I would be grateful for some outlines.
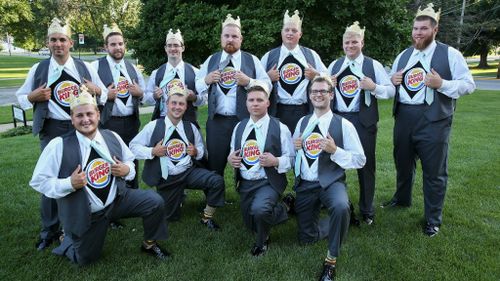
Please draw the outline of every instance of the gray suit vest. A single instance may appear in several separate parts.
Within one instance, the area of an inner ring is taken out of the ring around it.
[[[424,115],[430,121],[438,121],[453,115],[455,108],[456,100],[449,97],[435,90],[434,93],[434,100],[432,104],[426,107]],[[442,79],[448,80],[452,79],[451,71],[449,66],[448,49],[448,45],[436,41],[437,45],[431,60],[431,67],[440,75]],[[397,70],[402,69],[406,66],[414,48],[410,47],[404,51],[399,60]],[[396,93],[393,106],[393,115],[396,116],[397,114],[399,102],[399,85],[396,88]]]
[[[360,122],[364,127],[368,127],[373,125],[377,123],[379,119],[378,107],[378,103],[376,98],[372,97],[371,100],[370,106],[366,106],[364,99],[364,90],[362,95],[360,96],[359,103],[359,118]],[[364,59],[362,67],[362,71],[364,75],[370,78],[375,82],[376,80],[375,72],[373,64],[373,59],[364,55]],[[343,64],[346,57],[344,56],[336,61],[336,62],[332,68],[330,75],[338,72]],[[332,103],[331,106],[332,111],[336,111],[336,105],[337,99],[335,98]]]
[[[277,157],[279,157],[282,155],[281,144],[281,140],[280,136],[281,132],[279,120],[277,118],[271,117],[269,123],[268,130],[263,153],[268,152]],[[267,177],[272,187],[280,194],[286,189],[287,183],[286,174],[282,174],[278,173],[274,167],[265,167],[264,170]],[[238,126],[235,133],[235,140],[234,146],[235,150],[240,149],[241,145],[242,136],[245,128],[250,118],[245,118],[247,119],[242,120]],[[238,183],[242,180],[239,168],[234,170],[236,186],[238,186]]]
[[[61,221],[64,226],[64,230],[79,236],[83,235],[89,228],[91,224],[91,211],[90,204],[85,189],[82,188],[62,198],[56,200],[58,207],[58,213]],[[66,178],[70,176],[79,164],[83,166],[81,153],[77,136],[74,131],[63,136],[63,149],[62,160],[59,173],[58,178]],[[101,133],[110,152],[111,156],[115,156],[119,159],[122,159],[122,152],[120,144],[118,140],[110,130],[100,130]],[[115,181],[117,185],[117,196],[121,193],[121,189],[125,188],[125,181],[119,177],[115,177]]]
[[[38,102],[34,103],[33,108],[33,125],[32,129],[33,135],[37,135],[43,128],[45,119],[48,115],[49,111],[48,106],[48,101],[43,102]],[[47,82],[48,77],[48,73],[50,62],[50,58],[40,62],[37,68],[33,77],[33,84],[31,89],[32,91]],[[91,81],[91,75],[83,61],[75,58],[73,58],[77,71],[80,76],[80,81],[83,81],[83,77],[84,78]]]
[[[103,57],[98,60],[99,64],[98,74],[101,80],[106,87],[114,83],[112,73],[108,62],[106,58],[107,57]],[[101,113],[100,124],[104,125],[108,122],[112,115],[112,111],[115,101],[111,101],[107,100],[105,104],[103,109]],[[124,60],[125,65],[130,78],[133,81],[138,81],[138,75],[135,70],[132,64],[126,60]],[[138,97],[132,97],[134,111],[133,113],[138,120],[139,116],[139,104],[140,102]]]
[[[322,188],[326,188],[332,184],[338,181],[345,181],[345,170],[338,165],[330,159],[330,154],[323,151],[320,154],[318,161],[318,176],[320,185]],[[332,137],[338,147],[342,148],[344,147],[343,142],[342,117],[334,113],[332,119],[330,123],[328,132]],[[310,118],[313,115],[308,115],[303,118],[300,128],[300,133],[302,133],[306,128]],[[295,188],[299,185],[301,178],[299,175],[295,180]]]
[[[247,92],[243,86],[237,86],[236,101],[236,115],[240,121],[249,117],[249,113],[246,107],[246,96]],[[250,78],[255,79],[256,75],[255,65],[251,54],[243,51],[241,51],[241,68],[240,70]],[[217,99],[216,101],[217,84],[211,84],[208,90],[208,118],[212,120],[215,114],[216,105]],[[221,51],[212,55],[210,59],[208,64],[207,73],[211,72],[218,69],[219,64],[221,57],[222,53]]]
[[[157,186],[161,181],[162,177],[160,161],[160,157],[155,157],[152,159],[145,160],[142,178],[145,183],[150,186]],[[158,142],[164,138],[165,134],[165,124],[164,119],[161,118],[156,120],[156,124],[150,139],[149,147],[154,147]],[[194,133],[192,127],[192,122],[182,120],[186,137],[188,141],[194,144],[195,140]]]

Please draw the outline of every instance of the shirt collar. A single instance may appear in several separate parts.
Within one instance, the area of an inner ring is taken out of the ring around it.
[[[79,132],[75,130],[77,138],[79,142],[79,143],[83,143],[85,147],[89,147],[92,140],[90,140],[90,139]],[[97,130],[96,134],[93,140],[97,142],[99,144],[104,145],[104,140],[99,130]]]
[[[361,66],[363,62],[364,58],[364,57],[363,53],[360,53],[353,61],[355,62],[357,66]],[[345,62],[344,63],[345,65],[349,64],[350,61],[351,63],[351,59],[350,59],[346,56]]]
[[[284,53],[288,55],[288,53],[292,53],[293,55],[297,55],[301,53],[300,46],[298,43],[292,50],[287,49],[285,45],[283,43],[281,46],[281,53]]]
[[[169,118],[167,117],[169,116],[165,116],[164,120],[165,124],[165,128],[167,129],[171,127],[172,125],[173,127],[173,124]],[[176,125],[178,126],[174,126],[178,129],[184,128],[183,127],[183,122],[182,120]]]
[[[265,124],[268,122],[269,122],[270,118],[268,114],[265,115],[265,116],[260,119],[256,122],[255,122],[250,118],[248,123],[247,126],[247,127],[254,126],[254,125],[260,128]]]
[[[435,40],[433,40],[432,43],[427,46],[427,48],[422,51],[425,55],[427,57],[429,57],[434,51],[437,45]],[[411,55],[416,56],[420,51],[421,50],[414,49],[413,54]]]
[[[174,67],[171,63],[167,62],[166,71],[167,72],[168,72],[174,68],[176,68],[178,72],[181,72],[184,68],[184,63],[182,60],[178,65]]]
[[[324,114],[320,117],[318,118],[315,113],[312,115],[311,120],[313,121],[317,119],[320,123],[322,123],[326,121],[329,121],[333,116],[333,114],[331,110],[328,111],[328,112]]]
[[[108,54],[106,57],[107,60],[109,65],[112,70],[116,64],[119,64],[121,67],[121,69],[125,69],[123,68],[125,67],[123,59],[118,62],[117,62]]]
[[[73,58],[70,55],[68,59],[69,60],[67,60],[63,66],[63,67],[67,69],[71,69],[74,64]],[[50,59],[50,65],[51,69],[54,69],[59,66],[58,62],[52,57]]]
[[[232,54],[232,59],[236,61],[238,61],[241,55],[241,50],[238,50],[238,51]],[[225,60],[229,54],[226,51],[222,50],[221,61]]]

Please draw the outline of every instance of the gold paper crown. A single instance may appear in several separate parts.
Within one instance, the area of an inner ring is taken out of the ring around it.
[[[363,29],[360,28],[359,23],[360,22],[356,21],[350,26],[346,27],[346,29],[344,33],[344,36],[348,34],[354,34],[359,35],[363,40],[364,36],[364,33],[366,28],[364,26]]]
[[[178,86],[174,86],[168,90],[168,95],[169,97],[173,95],[181,95],[186,96],[187,94],[186,90],[183,88]]]
[[[297,10],[295,10],[293,15],[290,18],[289,13],[289,12],[287,9],[284,15],[283,21],[283,25],[285,25],[288,23],[295,23],[300,29],[302,22],[302,21],[299,16],[299,11]]]
[[[223,28],[228,25],[235,25],[241,29],[240,17],[239,16],[235,19],[231,17],[233,16],[230,14],[228,14],[225,21],[222,24],[222,28]]]
[[[421,10],[421,5],[419,8],[415,17],[416,18],[420,16],[427,16],[432,18],[438,22],[439,22],[440,18],[441,8],[436,12],[433,7],[434,7],[434,5],[433,3],[429,3],[425,9]]]
[[[114,23],[111,25],[111,29],[107,24],[104,24],[103,29],[103,39],[106,40],[107,36],[111,33],[118,33],[122,35],[123,35],[122,31],[121,30],[117,25],[118,24]]]
[[[270,93],[268,84],[260,80],[254,79],[253,80],[252,79],[247,87],[247,89],[250,89],[255,87],[259,87],[263,89],[267,96],[268,98],[270,94]]]
[[[65,35],[70,38],[71,38],[71,30],[69,24],[63,25],[63,23],[57,18],[53,18],[51,23],[48,29],[47,36],[49,36],[52,34],[56,33],[60,33]]]
[[[96,101],[96,99],[88,92],[88,88],[84,85],[83,84],[80,88],[80,92],[78,96],[75,96],[71,95],[70,104],[70,110],[73,110],[75,107],[83,105],[88,105],[86,104],[97,106]]]
[[[166,36],[166,42],[170,39],[175,39],[179,41],[183,44],[184,44],[183,38],[181,33],[179,29],[177,29],[176,33],[173,33],[172,30],[171,28]]]

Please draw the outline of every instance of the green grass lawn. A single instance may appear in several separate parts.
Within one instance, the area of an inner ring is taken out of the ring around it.
[[[477,62],[472,63],[468,63],[469,69],[470,69],[473,76],[487,77],[496,78],[499,60],[495,60],[493,61],[488,61],[488,68],[484,69],[485,68],[477,68],[478,64]]]
[[[0,191],[2,202],[0,209],[0,246],[3,257],[0,261],[0,280],[309,280],[316,280],[326,253],[327,243],[323,241],[304,247],[296,243],[297,228],[295,218],[272,229],[270,249],[264,257],[254,258],[248,253],[255,239],[244,227],[239,210],[238,197],[234,189],[231,169],[226,169],[227,199],[235,203],[217,210],[216,219],[222,226],[222,231],[215,233],[207,231],[199,222],[200,209],[204,206],[202,193],[190,190],[181,221],[169,224],[169,240],[161,243],[173,253],[174,258],[166,262],[159,262],[140,253],[139,248],[142,237],[142,224],[140,219],[124,219],[126,226],[123,230],[109,230],[101,259],[95,264],[82,268],[75,267],[64,259],[53,255],[49,251],[37,252],[34,247],[40,227],[39,214],[39,194],[27,186],[39,154],[39,140],[31,135],[0,139],[0,176],[2,180]],[[450,144],[449,181],[443,216],[443,225],[439,234],[433,238],[425,237],[421,231],[423,208],[421,170],[417,172],[412,208],[389,210],[378,208],[381,202],[390,199],[395,189],[395,174],[392,156],[392,138],[393,120],[390,114],[392,101],[381,101],[377,153],[376,224],[371,226],[351,227],[338,260],[338,280],[497,280],[500,275],[500,252],[498,248],[500,244],[500,142],[498,136],[500,129],[499,99],[494,91],[478,91],[472,95],[460,98],[454,120]],[[358,194],[357,175],[351,170],[348,174],[349,195],[353,202],[357,202]],[[201,110],[200,124],[205,124],[206,108]],[[149,115],[142,115],[143,126],[149,119]]]

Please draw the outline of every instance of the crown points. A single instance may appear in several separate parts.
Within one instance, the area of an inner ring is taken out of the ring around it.
[[[239,16],[235,19],[233,18],[231,14],[228,14],[225,20],[222,24],[222,28],[223,28],[228,25],[234,25],[240,28],[241,29],[240,17]]]
[[[114,23],[109,28],[107,24],[104,24],[103,27],[103,39],[106,40],[106,39],[110,33],[118,33],[123,35],[122,31],[121,30],[117,25],[118,24]]]
[[[346,29],[344,35],[344,36],[348,34],[354,34],[359,35],[363,40],[365,31],[366,28],[364,26],[362,30],[361,28],[358,21],[356,21],[350,26],[346,27]]]
[[[298,10],[295,10],[293,15],[291,16],[289,16],[289,12],[290,11],[286,10],[283,20],[283,25],[285,25],[289,23],[293,23],[297,25],[299,27],[301,27],[302,21],[300,18]]]
[[[70,38],[71,38],[71,30],[69,24],[64,25],[62,21],[57,18],[53,18],[50,25],[48,29],[47,36],[49,36],[52,34],[56,33],[60,33],[64,34]]]
[[[421,6],[417,11],[417,13],[415,17],[416,18],[420,16],[427,16],[432,18],[438,22],[439,22],[440,18],[441,9],[440,9],[436,12],[434,9],[434,5],[433,3],[429,3],[425,9],[421,9]]]
[[[165,43],[166,42],[171,39],[175,39],[179,41],[183,44],[184,44],[183,36],[182,35],[179,29],[177,29],[176,33],[173,33],[171,28],[170,30],[169,28],[169,32],[167,34],[166,39]]]

